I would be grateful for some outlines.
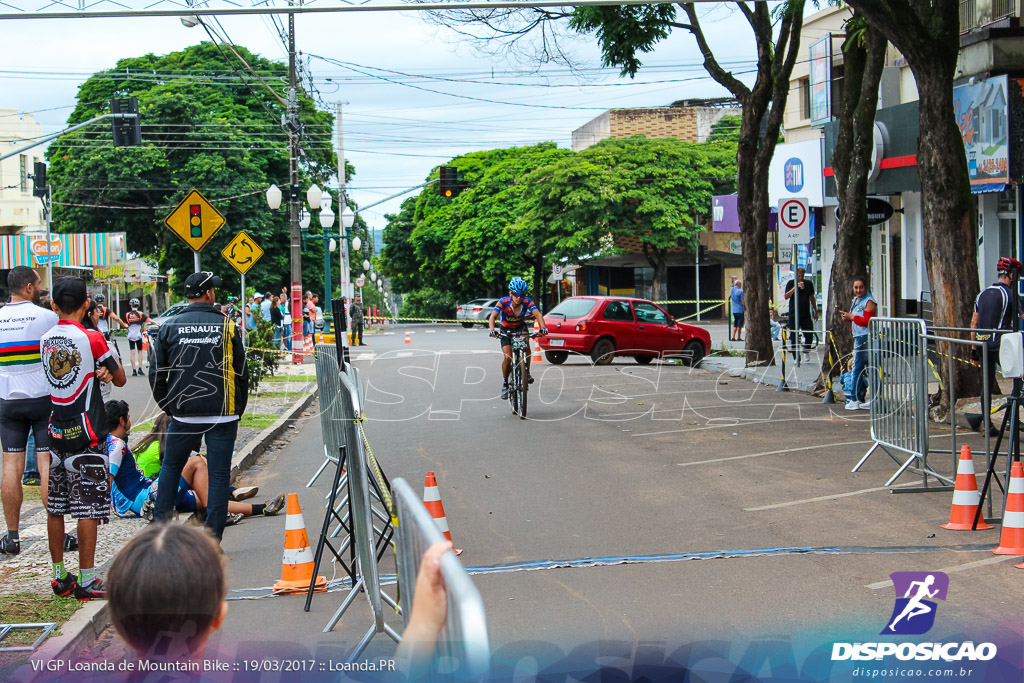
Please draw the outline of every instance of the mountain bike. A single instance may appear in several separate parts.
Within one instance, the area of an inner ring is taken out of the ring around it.
[[[509,390],[508,397],[513,414],[517,414],[522,419],[526,419],[528,402],[528,360],[530,355],[529,340],[542,335],[538,332],[532,332],[526,328],[514,331],[496,330],[498,338],[510,339],[512,352],[512,365],[508,382]]]

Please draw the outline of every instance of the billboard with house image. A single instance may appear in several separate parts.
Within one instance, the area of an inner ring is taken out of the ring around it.
[[[956,118],[964,143],[973,193],[1003,190],[1004,184],[1010,181],[1010,165],[1008,101],[1007,95],[1008,77],[1002,76],[954,87],[954,105]]]

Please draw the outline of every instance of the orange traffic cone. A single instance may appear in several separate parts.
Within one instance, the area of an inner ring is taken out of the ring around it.
[[[1018,461],[1012,464],[1011,477],[1009,482],[1007,499],[1003,517],[1000,545],[992,552],[996,554],[1017,555],[1024,555],[1024,466]]]
[[[956,530],[972,530],[974,520],[980,501],[980,494],[978,490],[974,465],[969,445],[964,445],[961,450],[958,466],[949,523],[940,526],[945,529]],[[985,523],[983,519],[979,519],[977,530],[992,529],[993,527]]]
[[[275,593],[306,592],[312,579],[314,562],[297,495],[289,492],[287,499],[284,546],[281,580],[275,583],[273,588]],[[327,586],[326,577],[316,576],[315,591],[325,591]]]
[[[533,340],[533,355],[530,363],[539,363],[543,362],[542,350],[538,342],[535,337]],[[535,332],[540,330],[539,325],[535,320],[533,328]]]
[[[405,333],[405,337],[404,344],[407,345],[411,345],[411,340],[410,331],[407,329]]]
[[[448,541],[453,543],[440,496],[434,472],[427,472],[425,479],[423,501],[425,506]],[[462,553],[462,549],[456,549],[454,554],[458,555]]]

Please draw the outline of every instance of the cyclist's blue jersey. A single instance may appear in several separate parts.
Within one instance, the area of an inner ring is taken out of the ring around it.
[[[500,313],[500,321],[503,328],[510,329],[519,329],[523,324],[527,316],[532,317],[533,312],[538,310],[536,304],[529,298],[524,296],[521,300],[521,310],[519,314],[515,314],[513,309],[511,296],[506,296],[498,300],[493,310]]]

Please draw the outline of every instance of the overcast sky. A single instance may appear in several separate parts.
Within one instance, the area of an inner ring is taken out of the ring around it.
[[[332,111],[335,101],[343,101],[346,155],[357,171],[349,190],[355,201],[364,206],[424,181],[432,168],[461,153],[551,140],[569,148],[572,131],[609,108],[660,106],[678,99],[727,96],[727,92],[706,76],[694,41],[682,31],[660,44],[634,80],[619,77],[616,69],[599,69],[599,53],[592,38],[574,42],[578,64],[587,68],[582,77],[557,64],[540,67],[539,75],[527,73],[533,65],[517,63],[505,55],[486,54],[468,40],[432,24],[417,12],[297,15],[296,24],[297,47],[306,57],[322,105]],[[209,39],[201,27],[187,28],[176,18],[126,18],[122,19],[18,20],[0,22],[3,50],[0,60],[0,105],[34,113],[49,133],[63,128],[75,102],[77,87],[93,72],[115,66],[118,59],[147,53],[166,54]],[[754,53],[752,36],[743,19],[725,7],[707,7],[708,29],[718,59],[748,81]],[[254,16],[219,19],[232,41],[266,57],[287,63],[287,50],[268,19]],[[384,214],[397,212],[400,198],[363,213],[372,228],[384,228]],[[348,63],[341,67],[322,58]]]

